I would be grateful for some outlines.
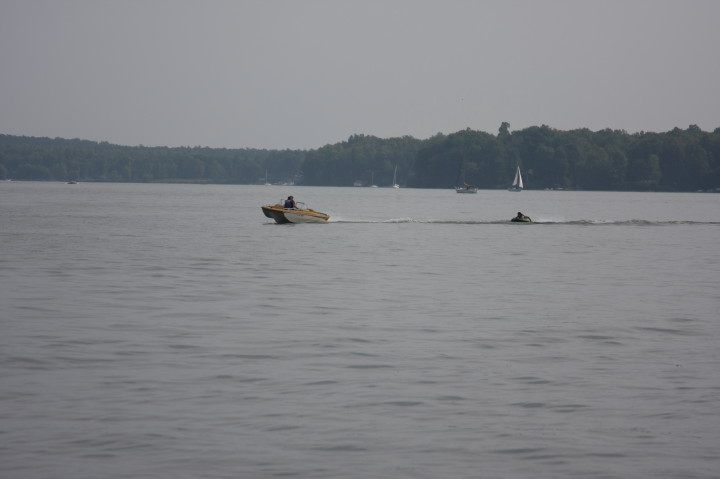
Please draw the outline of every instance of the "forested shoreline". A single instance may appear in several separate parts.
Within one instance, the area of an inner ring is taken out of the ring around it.
[[[509,123],[503,123],[496,134],[468,129],[449,134],[438,134],[424,141],[410,136],[385,139],[367,135],[353,135],[345,141],[311,150],[228,149],[224,148],[123,146],[87,140],[0,135],[0,179],[53,181],[182,182],[233,184],[281,183],[317,186],[390,186],[397,167],[397,181],[404,187],[450,188],[463,181],[485,189],[507,188],[517,164],[522,168],[527,189],[563,189],[645,191],[720,191],[720,127],[708,133],[695,125],[662,133],[643,132],[630,134],[622,130],[557,130],[544,125],[511,131]]]

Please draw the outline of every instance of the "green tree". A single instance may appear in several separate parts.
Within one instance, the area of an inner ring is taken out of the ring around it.
[[[644,158],[632,158],[628,161],[627,176],[626,174],[629,189],[646,190],[656,190],[661,176],[659,160],[658,155],[652,154]]]

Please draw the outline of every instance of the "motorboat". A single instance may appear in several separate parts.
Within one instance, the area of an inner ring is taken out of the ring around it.
[[[478,190],[476,186],[469,184],[465,182],[465,173],[464,160],[461,160],[459,166],[457,187],[456,185],[455,189],[456,193],[461,194],[476,194]]]
[[[476,194],[477,192],[477,187],[470,185],[465,184],[464,186],[457,186],[455,187],[456,193],[463,194]]]
[[[329,215],[309,208],[302,202],[296,202],[296,208],[285,208],[282,202],[272,205],[270,204],[262,206],[261,208],[266,217],[273,219],[279,224],[292,223],[325,223],[329,220]]]

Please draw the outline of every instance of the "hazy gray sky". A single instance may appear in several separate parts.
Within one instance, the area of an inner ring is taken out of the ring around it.
[[[496,133],[502,121],[511,123],[511,131],[541,124],[563,130],[579,128],[665,131],[694,124],[709,132],[720,126],[720,0],[136,0],[0,0],[0,134],[78,138],[129,145],[205,146],[234,148],[307,149],[345,140],[354,133],[386,138],[407,135],[422,139],[467,128]]]

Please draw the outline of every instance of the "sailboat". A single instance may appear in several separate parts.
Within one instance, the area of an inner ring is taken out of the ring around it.
[[[399,185],[397,182],[397,165],[395,165],[394,174],[392,184],[392,188],[393,188],[397,189],[401,187]]]
[[[518,164],[516,171],[514,179],[511,186],[509,187],[509,191],[519,192],[523,190],[523,182],[521,173],[519,165]]]
[[[473,194],[477,193],[477,187],[466,183],[465,182],[464,161],[461,161],[459,174],[458,176],[460,181],[458,181],[459,184],[455,187],[456,193],[463,194]],[[459,183],[462,182],[462,184]]]
[[[265,175],[265,181],[264,185],[267,186],[271,186],[271,183],[268,182],[268,173],[266,168]]]

